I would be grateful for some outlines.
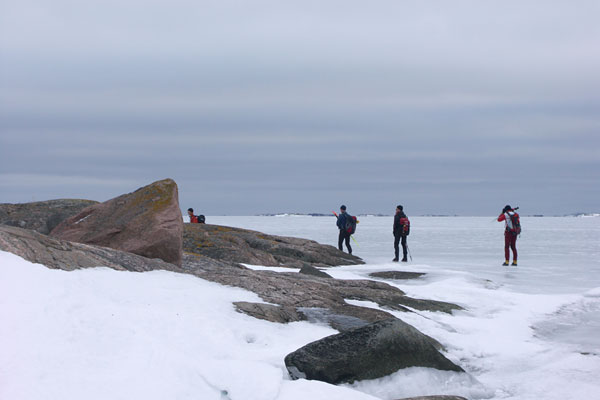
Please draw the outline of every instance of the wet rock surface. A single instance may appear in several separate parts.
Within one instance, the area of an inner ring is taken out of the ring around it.
[[[320,244],[312,240],[298,238],[269,235],[260,232],[223,226],[204,224],[184,224],[183,245],[183,251],[223,261],[256,265],[301,268],[305,266],[322,267],[363,264],[365,263],[359,258],[340,251],[332,246]]]
[[[411,311],[406,306],[420,310],[439,311],[448,313],[462,308],[454,304],[436,301],[410,298],[399,289],[386,283],[367,280],[341,280],[302,274],[295,272],[277,272],[265,270],[252,270],[238,264],[228,263],[213,263],[210,258],[197,256],[192,254],[184,254],[183,269],[188,272],[207,280],[227,285],[247,289],[259,295],[265,302],[280,306],[284,309],[292,308],[300,312],[296,314],[290,313],[292,320],[310,320],[314,322],[326,323],[341,331],[355,328],[359,326],[394,317],[384,310],[347,304],[346,300],[359,300],[373,302],[384,308],[397,311]],[[244,308],[238,308],[239,311],[254,315]]]
[[[183,222],[179,206],[177,185],[172,179],[165,179],[141,188],[132,193],[126,194],[99,204],[94,205],[71,217],[61,223],[50,232],[50,236],[63,240],[112,248],[144,256],[150,258],[158,258],[170,263],[181,265],[182,259],[182,244]]]
[[[303,274],[315,276],[323,278],[332,278],[330,275],[314,267],[306,265],[301,268],[299,272],[301,274]]]
[[[399,399],[397,400],[469,400],[465,398],[460,396],[442,395],[435,395],[433,396],[423,396],[407,398]]]
[[[413,272],[399,271],[384,271],[380,272],[376,272],[369,274],[369,276],[377,278],[393,280],[401,280],[416,279],[426,275],[426,273]]]
[[[295,307],[290,306],[284,307],[275,305],[259,303],[241,302],[235,302],[234,305],[237,311],[246,314],[255,318],[266,320],[271,322],[282,323],[292,322],[306,319],[303,314],[298,312]]]
[[[80,212],[91,205],[98,204],[96,201],[75,199],[58,199],[38,202],[15,204],[4,203],[0,205],[0,224],[18,227],[33,230],[42,234],[47,234],[64,220]]]
[[[351,383],[355,381],[380,378],[391,374],[403,368],[418,366],[458,372],[465,371],[438,352],[432,339],[399,319],[388,319],[324,338],[308,344],[285,357],[285,364],[291,376],[296,379],[318,380],[334,384]]]

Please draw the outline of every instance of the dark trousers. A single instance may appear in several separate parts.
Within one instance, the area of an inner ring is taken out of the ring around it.
[[[516,245],[517,235],[514,234],[510,232],[506,231],[505,234],[505,260],[509,261],[510,257],[510,249],[512,249],[513,255],[513,261],[516,262],[517,260],[517,252]]]
[[[402,244],[403,252],[403,259],[406,260],[407,258],[407,237],[406,235],[398,234],[394,234],[394,242],[395,258],[399,260],[399,246],[400,242]]]
[[[338,247],[340,251],[343,251],[343,242],[345,241],[346,246],[349,254],[352,254],[352,249],[350,245],[350,236],[351,236],[346,230],[340,229],[339,232],[338,243]]]

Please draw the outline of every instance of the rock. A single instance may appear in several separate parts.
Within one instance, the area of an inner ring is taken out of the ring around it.
[[[181,265],[182,259],[182,245],[183,221],[179,206],[177,185],[172,179],[165,179],[141,188],[135,191],[87,208],[76,215],[65,220],[50,232],[50,236],[64,240],[87,244],[91,244],[129,252],[150,258],[158,258],[170,263]]]
[[[398,311],[411,311],[402,304],[410,304],[414,309],[449,312],[462,309],[456,305],[442,302],[409,298],[399,289],[386,283],[368,280],[346,280],[328,279],[292,272],[285,273],[261,270],[252,270],[237,264],[208,262],[209,258],[187,253],[184,255],[183,270],[207,280],[230,286],[243,288],[259,295],[264,302],[280,306],[285,310],[292,308],[298,311],[297,315],[286,311],[290,321],[309,320],[315,322],[327,323],[336,329],[343,331],[394,317],[389,313],[382,310],[348,304],[346,300],[358,300],[374,302],[385,308]],[[255,316],[265,312],[238,308],[239,311]]]
[[[234,302],[237,312],[241,312],[256,318],[266,320],[271,322],[284,323],[303,320],[307,319],[300,313],[298,313],[294,307],[284,307],[262,303]]]
[[[469,400],[465,398],[460,396],[442,395],[435,395],[433,396],[423,396],[415,397],[400,399],[398,400]]]
[[[310,275],[322,278],[332,278],[330,275],[316,268],[309,265],[305,265],[300,269],[299,273],[307,275]]]
[[[250,230],[207,224],[184,224],[183,246],[184,251],[223,261],[256,265],[301,268],[307,265],[319,267],[328,267],[333,266],[363,264],[364,262],[359,258],[340,251],[333,246],[323,245],[311,240],[298,238],[274,236]]]
[[[426,273],[413,272],[397,271],[383,271],[381,272],[376,272],[369,274],[369,276],[377,278],[396,280],[404,280],[420,278],[422,276],[426,275]]]
[[[70,271],[81,268],[106,267],[118,270],[126,270],[139,272],[157,270],[167,270],[179,272],[184,272],[178,267],[158,259],[150,259],[134,254],[108,248],[64,241],[37,233],[33,231],[10,226],[0,226],[0,250],[13,253],[31,262],[41,264],[50,268]]]
[[[426,367],[449,371],[464,372],[462,368],[453,363],[436,350],[430,338],[397,318],[378,322],[356,329],[327,337],[308,344],[285,357],[285,364],[292,378],[299,379],[319,380],[333,384],[350,383],[363,380],[380,378],[392,374],[400,369],[412,367]]]
[[[87,207],[98,203],[99,202],[89,200],[67,199],[59,199],[46,201],[17,204],[10,204],[8,203],[0,204],[0,224],[19,227],[36,231],[43,234],[47,234],[61,222],[66,219],[80,212]]]
[[[8,226],[0,226],[0,250],[14,253],[32,262],[68,271],[80,268],[107,267],[118,270],[141,271],[164,270],[192,274],[201,278],[227,285],[248,289],[258,294],[271,304],[239,302],[235,304],[237,310],[257,318],[283,323],[304,320],[326,323],[339,330],[346,331],[365,326],[372,322],[394,318],[391,314],[381,310],[347,304],[345,300],[351,297],[359,297],[369,301],[390,304],[397,309],[404,308],[399,304],[395,304],[394,300],[422,302],[425,307],[428,301],[408,298],[398,289],[384,283],[365,280],[338,280],[331,278],[326,279],[292,272],[282,273],[271,271],[255,271],[237,264],[221,262],[207,257],[185,254],[182,268],[158,259],[153,259],[109,248],[65,241],[40,234],[34,231]],[[441,348],[440,344],[430,337],[430,345]],[[459,307],[444,303],[449,308],[459,309]],[[435,301],[433,308],[439,307]]]

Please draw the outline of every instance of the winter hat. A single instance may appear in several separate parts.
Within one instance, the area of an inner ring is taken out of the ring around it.
[[[401,211],[403,211],[403,206],[402,205],[398,205],[397,208],[398,209]]]
[[[188,208],[188,211],[193,212],[194,211],[193,208]]]
[[[504,213],[513,209],[512,208],[510,205],[506,205],[503,210],[503,214]]]
[[[345,205],[341,205],[340,209],[342,210],[346,210],[346,206]]]

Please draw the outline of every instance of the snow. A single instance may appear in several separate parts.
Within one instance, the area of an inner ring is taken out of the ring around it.
[[[284,356],[311,341],[336,333],[333,329],[308,323],[274,324],[252,318],[234,311],[232,301],[262,302],[254,293],[204,281],[193,276],[163,271],[140,273],[117,271],[101,268],[65,272],[30,263],[6,252],[0,252],[0,389],[0,399],[176,399],[301,399],[304,391],[319,392],[323,384],[318,382],[294,383],[288,381],[283,361]],[[339,398],[366,399],[371,397],[357,391],[342,390],[333,386],[315,399],[332,398],[324,393],[340,390]]]
[[[366,265],[332,268],[326,272],[338,279],[365,279],[370,272],[397,270],[428,273],[422,278],[404,281],[385,281],[416,297],[452,302],[466,308],[451,315],[420,311],[413,313],[391,312],[444,344],[444,354],[469,372],[465,374],[410,367],[384,378],[338,386],[312,381],[288,379],[283,360],[285,355],[314,340],[337,332],[326,326],[304,322],[276,325],[235,312],[233,301],[262,302],[257,295],[244,290],[218,285],[192,276],[164,271],[137,273],[99,268],[66,272],[33,264],[6,252],[0,254],[0,399],[192,399],[389,399],[432,394],[456,394],[472,399],[600,399],[600,220],[593,218],[522,218],[523,234],[517,243],[520,254],[518,267],[500,267],[503,257],[502,225],[489,218],[411,218],[412,231],[408,241],[414,261],[407,264],[392,263],[391,217],[362,217],[356,235],[355,253],[368,261]],[[242,227],[279,235],[304,237],[334,245],[337,240],[335,218],[300,216],[274,217],[207,217],[207,222]],[[378,308],[374,302],[346,300],[350,304]],[[288,268],[251,267],[292,273]]]

